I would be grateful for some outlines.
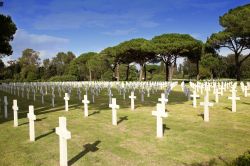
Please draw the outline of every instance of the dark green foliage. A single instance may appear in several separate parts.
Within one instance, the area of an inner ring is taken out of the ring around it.
[[[238,166],[249,166],[250,164],[250,150],[246,152],[242,155],[238,157],[237,157],[233,163],[233,165]]]
[[[10,42],[13,40],[14,36],[15,33],[17,29],[16,26],[12,20],[10,16],[7,16],[0,14],[0,58],[1,58],[7,55],[7,56],[11,55],[13,51],[12,50],[12,46],[11,48]]]
[[[49,81],[59,82],[64,81],[77,81],[77,77],[70,75],[64,75],[62,76],[55,76],[50,78]]]
[[[176,66],[177,58],[182,57],[189,57],[187,58],[194,60],[192,61],[197,61],[200,59],[200,55],[202,50],[202,42],[195,39],[189,35],[187,34],[178,34],[175,33],[171,34],[165,34],[158,36],[154,37],[152,40],[152,48],[158,56],[165,64],[166,80],[171,80],[173,75],[174,69]]]
[[[214,47],[214,48],[219,49],[223,47],[230,49],[233,52],[235,60],[234,62],[235,64],[235,76],[239,82],[240,78],[240,69],[242,65],[242,63],[250,56],[249,52],[245,57],[242,57],[242,52],[245,50],[249,50],[250,48],[250,4],[242,6],[230,10],[222,16],[220,18],[220,24],[223,28],[223,30],[217,33],[212,34],[210,38],[208,39],[207,43]]]

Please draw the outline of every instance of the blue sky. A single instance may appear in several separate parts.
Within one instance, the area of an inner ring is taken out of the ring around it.
[[[77,56],[85,52],[94,51],[98,52],[107,47],[116,45],[123,41],[140,37],[150,39],[156,35],[167,33],[187,33],[198,39],[205,41],[211,34],[220,30],[219,17],[232,8],[249,3],[249,0],[133,0],[135,1],[127,0],[4,0],[4,7],[0,7],[0,13],[9,14],[17,25],[18,30],[12,43],[14,52],[12,56],[6,59],[15,59],[20,57],[22,51],[26,48],[32,48],[40,53],[41,59],[54,57],[58,51],[73,51]]]

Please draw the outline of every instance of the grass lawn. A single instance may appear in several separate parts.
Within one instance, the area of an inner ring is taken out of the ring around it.
[[[141,104],[140,95],[136,93],[137,98],[135,101],[136,108],[134,112],[130,110],[130,101],[127,94],[126,101],[115,89],[113,92],[120,107],[118,111],[118,126],[112,126],[111,114],[111,110],[108,106],[108,100],[107,91],[103,90],[100,95],[95,98],[95,104],[89,104],[89,112],[90,116],[86,118],[83,115],[83,104],[79,101],[75,91],[73,93],[69,105],[69,112],[64,112],[64,102],[63,97],[55,99],[55,108],[51,108],[51,99],[49,95],[45,95],[45,104],[41,105],[41,97],[38,95],[33,103],[33,96],[30,92],[30,100],[23,98],[0,92],[1,99],[0,136],[0,166],[11,165],[19,166],[28,165],[42,165],[51,166],[59,164],[59,139],[53,129],[58,126],[58,117],[63,116],[67,117],[67,127],[73,137],[68,142],[68,159],[70,165],[141,165],[226,165],[245,152],[250,149],[250,98],[243,97],[239,87],[237,95],[241,97],[241,101],[237,101],[237,113],[231,113],[231,101],[226,98],[231,95],[228,91],[220,98],[220,102],[210,109],[210,122],[206,123],[202,119],[203,107],[198,106],[196,109],[192,107],[192,102],[187,100],[179,85],[170,93],[169,102],[166,107],[170,117],[164,118],[164,137],[160,139],[156,138],[156,117],[150,114],[155,108],[157,102],[157,98],[160,98],[160,91],[150,96],[149,99],[145,94],[145,102]],[[37,118],[35,123],[36,135],[36,142],[29,142],[27,113],[28,111],[28,105],[34,105]],[[13,126],[12,101],[14,98],[18,100],[19,114],[19,126],[15,128]],[[9,105],[8,106],[9,118],[4,121],[3,114],[3,98],[4,94],[8,96]],[[214,95],[210,94],[210,101],[214,101]],[[203,98],[203,97],[198,100],[198,104]]]

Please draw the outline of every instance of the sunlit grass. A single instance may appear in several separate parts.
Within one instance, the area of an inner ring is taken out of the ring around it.
[[[63,116],[67,117],[67,126],[72,135],[72,139],[68,140],[68,159],[70,164],[77,165],[193,165],[214,163],[217,165],[225,165],[233,160],[238,156],[250,149],[250,103],[249,98],[243,98],[241,91],[237,94],[242,98],[237,103],[237,112],[233,114],[230,110],[231,106],[231,100],[226,99],[231,93],[226,93],[220,98],[220,102],[210,109],[210,122],[205,123],[202,118],[203,108],[198,106],[196,109],[192,107],[192,102],[187,100],[179,86],[176,86],[169,96],[169,102],[167,105],[168,117],[164,119],[164,137],[160,139],[156,138],[156,118],[150,114],[155,108],[157,100],[160,96],[160,91],[150,96],[149,99],[145,94],[145,102],[141,103],[140,94],[136,93],[137,98],[135,102],[136,106],[135,112],[130,110],[130,101],[127,93],[124,101],[122,95],[118,94],[116,90],[113,91],[118,103],[121,107],[118,111],[118,126],[112,126],[111,115],[111,110],[108,106],[108,97],[105,89],[100,95],[95,98],[95,103],[89,104],[89,117],[85,118],[83,114],[83,105],[78,99],[75,91],[69,102],[70,107],[69,112],[64,112],[64,104],[63,97],[55,100],[56,105],[55,109],[51,107],[51,99],[48,94],[45,98],[45,104],[42,106],[39,94],[34,104],[32,93],[29,100],[19,97],[14,97],[18,100],[19,114],[19,127],[13,128],[12,102],[13,96],[8,94],[8,102],[9,116],[8,120],[3,120],[3,103],[1,103],[0,140],[0,165],[58,165],[59,161],[59,147],[58,136],[54,133],[53,129],[58,126],[58,117]],[[35,123],[36,133],[36,142],[29,142],[27,113],[28,111],[28,105],[34,105],[36,114],[38,119]],[[3,102],[3,96],[7,94],[1,91],[1,98]],[[214,96],[210,95],[210,100],[214,101]],[[198,104],[204,97],[200,97]]]

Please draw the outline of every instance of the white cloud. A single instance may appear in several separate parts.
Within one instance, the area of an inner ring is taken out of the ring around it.
[[[54,55],[58,52],[61,51],[65,51],[64,47],[65,48],[69,42],[69,40],[65,38],[57,37],[44,34],[32,34],[27,32],[27,31],[20,29],[16,31],[13,42],[11,43],[12,45],[13,51],[13,55],[10,57],[8,58],[16,59],[21,56],[23,50],[27,49],[25,48],[30,48],[40,52],[40,56],[43,60],[43,58],[48,58]]]
[[[103,34],[113,36],[117,36],[126,35],[136,32],[136,29],[135,28],[132,28],[128,29],[119,29],[112,31],[108,32],[104,32]]]

